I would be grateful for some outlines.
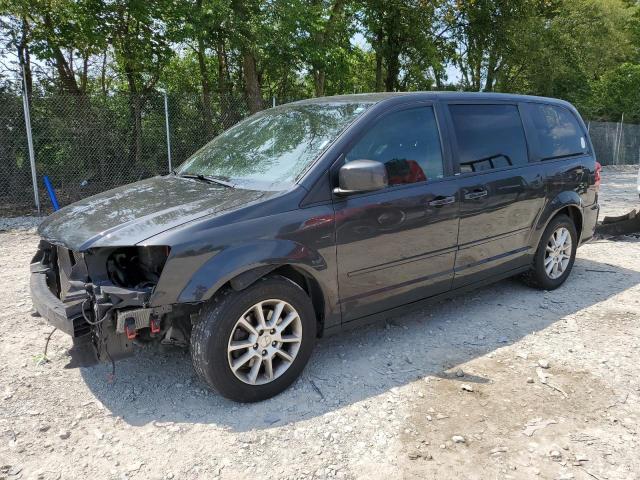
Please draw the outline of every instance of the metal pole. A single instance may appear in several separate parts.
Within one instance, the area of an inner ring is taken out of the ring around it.
[[[616,121],[616,127],[613,145],[612,161],[614,165],[615,163],[616,154],[617,142],[618,134],[619,126],[619,125]]]
[[[173,171],[172,164],[171,154],[170,131],[169,118],[168,103],[168,99],[166,91],[163,92],[164,98],[165,117],[166,123],[166,130],[167,146],[168,162],[169,172]]]
[[[33,190],[35,205],[37,209],[38,215],[40,215],[41,211],[36,170],[35,157],[31,127],[29,106],[25,67],[22,64],[23,84],[23,104],[28,145],[32,178]]]
[[[272,98],[272,107],[275,107],[276,105],[276,99],[274,95]]]
[[[621,140],[622,136],[623,126],[624,117],[624,113],[623,113],[621,118],[619,132],[617,135],[615,149],[615,153],[614,164],[616,164],[617,165],[620,147]]]
[[[621,122],[621,126],[619,139],[618,146],[618,156],[620,156],[620,152],[622,145],[622,140],[624,133],[624,112],[622,113]],[[624,153],[622,157],[623,165],[624,163]]]

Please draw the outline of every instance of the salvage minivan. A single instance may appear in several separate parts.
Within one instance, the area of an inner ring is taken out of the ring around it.
[[[519,274],[534,287],[548,290],[560,287],[570,274],[578,246],[592,238],[598,214],[600,171],[584,122],[572,104],[555,99],[501,94],[424,92],[364,94],[311,99],[269,109],[249,117],[212,140],[171,173],[124,186],[85,199],[53,213],[39,226],[40,244],[31,266],[31,292],[35,309],[53,325],[73,337],[72,365],[111,362],[131,354],[135,345],[153,342],[189,347],[197,376],[225,397],[242,402],[260,401],[282,392],[302,373],[318,337],[348,327],[353,328],[444,297]]]

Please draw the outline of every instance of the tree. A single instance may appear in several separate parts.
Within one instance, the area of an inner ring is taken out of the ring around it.
[[[0,71],[0,74],[3,73],[4,81],[10,82],[12,76],[20,79],[20,89],[22,89],[23,70],[28,95],[31,99],[33,87],[33,82],[31,64],[30,37],[30,26],[22,11],[22,15],[16,16],[0,16],[0,42],[2,46],[0,49],[0,56],[3,60],[2,64],[4,72]],[[8,72],[13,69],[12,75]],[[17,58],[17,65],[14,63]]]
[[[592,117],[608,120],[619,120],[624,113],[625,122],[640,123],[640,64],[624,63],[606,73],[592,85],[593,93],[587,108]]]
[[[131,125],[130,159],[129,168],[140,163],[142,147],[142,110],[146,98],[155,88],[162,72],[174,54],[167,37],[163,15],[169,6],[169,1],[144,2],[136,0],[116,0],[108,4],[102,14],[102,21],[111,28],[110,42],[112,46],[117,69],[124,77],[129,97],[129,106]]]
[[[302,0],[296,4],[292,1],[289,5],[289,18],[295,16],[298,23],[299,34],[297,38],[297,45],[300,50],[302,59],[311,73],[315,97],[325,95],[327,77],[328,70],[344,72],[346,66],[344,62],[346,52],[350,51],[350,34],[352,33],[351,24],[354,13],[351,3],[345,0]]]
[[[455,46],[454,62],[461,72],[463,88],[475,91],[491,91],[495,89],[496,83],[511,60],[516,58],[514,54],[521,39],[523,28],[531,18],[538,13],[537,8],[542,2],[535,0],[472,0],[464,2],[456,1],[450,4],[451,13],[445,17],[451,34],[451,40]]]
[[[529,17],[521,25],[519,39],[506,59],[504,67],[497,81],[498,88],[503,91],[516,91],[563,98],[581,105],[586,102],[590,94],[590,84],[609,70],[624,62],[632,52],[627,26],[634,9],[620,0],[562,0],[549,4],[534,17]]]
[[[443,1],[435,0],[431,1],[419,0],[404,1],[400,0],[365,0],[362,9],[362,21],[366,30],[366,38],[373,48],[376,58],[375,65],[376,91],[394,91],[407,88],[415,79],[409,82],[410,77],[416,75],[428,78],[430,69],[434,77],[439,75],[442,79],[445,45],[444,36],[449,27],[443,25],[440,16],[444,15],[447,7]],[[411,71],[411,75],[402,80],[401,75]],[[429,87],[434,79],[429,79],[428,83]],[[424,85],[424,81],[416,83]]]
[[[228,60],[226,52],[230,30],[231,3],[227,0],[191,0],[180,3],[173,4],[167,16],[168,20],[169,35],[172,40],[186,45],[194,54],[198,65],[197,76],[200,84],[201,104],[205,130],[211,137],[214,131],[214,123],[212,104],[212,97],[215,83],[222,110],[222,119],[226,119],[229,115],[228,98],[230,94],[230,81],[228,73]]]
[[[12,35],[17,48],[20,65],[30,66],[30,55],[34,54],[40,59],[53,65],[57,74],[57,82],[62,92],[78,96],[86,95],[88,89],[90,62],[93,56],[106,48],[106,38],[104,29],[99,20],[99,4],[96,0],[77,2],[70,0],[18,0],[2,4],[2,9],[13,19],[14,31]]]

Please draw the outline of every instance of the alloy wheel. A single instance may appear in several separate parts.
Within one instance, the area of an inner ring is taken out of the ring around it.
[[[545,270],[548,277],[554,280],[562,276],[569,264],[571,258],[572,248],[572,244],[571,235],[568,229],[564,227],[560,227],[553,232],[547,243],[545,252],[544,263]]]
[[[257,303],[247,310],[237,321],[231,332],[227,348],[229,366],[236,377],[243,382],[252,385],[259,385],[269,383],[284,374],[293,363],[300,348],[302,340],[302,322],[298,313],[293,306],[283,300],[269,299]]]

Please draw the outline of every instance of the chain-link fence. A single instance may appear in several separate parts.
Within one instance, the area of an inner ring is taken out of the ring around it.
[[[31,184],[31,173],[27,142],[27,138],[21,97],[17,96],[0,94],[0,216],[4,215],[17,207],[33,206],[34,202]]]
[[[212,99],[205,109],[201,95],[166,95],[159,93],[144,96],[117,95],[73,96],[33,96],[30,100],[30,113],[37,175],[42,207],[46,211],[49,206],[43,180],[44,175],[49,177],[55,188],[59,201],[63,205],[108,189],[154,175],[168,173],[170,164],[176,167],[208,141],[249,114],[245,101],[242,96]],[[35,208],[23,105],[21,96],[4,92],[0,96],[0,215],[30,211]],[[274,99],[263,102],[265,107],[271,106]]]
[[[594,146],[598,161],[603,165],[619,165],[640,164],[640,125],[631,124],[627,124],[620,122],[589,122],[588,124],[590,137]]]
[[[63,96],[59,95],[33,96],[30,100],[30,111],[37,177],[43,212],[50,211],[50,205],[43,181],[45,175],[50,177],[62,206],[90,195],[153,175],[168,173],[170,164],[167,142],[169,136],[171,164],[176,167],[209,140],[250,114],[242,95],[223,98],[215,97],[205,104],[201,95],[182,95],[170,94],[165,97],[161,92],[142,96],[119,95]],[[34,198],[22,96],[0,91],[0,216],[34,211]],[[603,165],[618,164],[636,164],[640,162],[640,125],[600,122],[589,122],[590,134],[599,160]],[[287,102],[268,98],[264,103],[264,108]],[[170,133],[167,137],[167,119]]]

